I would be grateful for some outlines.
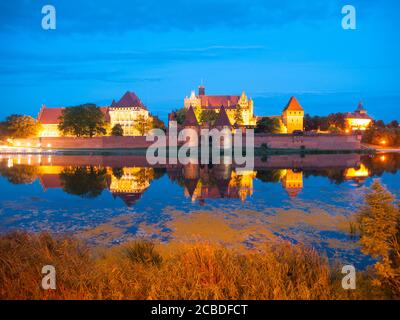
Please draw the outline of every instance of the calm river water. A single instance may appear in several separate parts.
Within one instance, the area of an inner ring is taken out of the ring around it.
[[[331,259],[364,267],[372,263],[372,259],[360,251],[357,236],[352,234],[350,226],[371,182],[377,178],[398,198],[400,197],[400,154],[349,155],[312,155],[272,156],[265,158],[255,158],[255,169],[238,173],[233,165],[199,166],[195,165],[158,167],[154,168],[147,164],[144,156],[136,155],[114,156],[17,156],[1,155],[0,160],[0,232],[13,230],[46,231],[71,234],[86,240],[93,246],[110,246],[139,238],[143,238],[170,244],[192,241],[204,241],[220,243],[227,246],[246,248],[256,248],[266,241],[282,239],[311,246]]]

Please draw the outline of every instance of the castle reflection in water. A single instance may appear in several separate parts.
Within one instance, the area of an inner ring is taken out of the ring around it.
[[[325,176],[336,183],[341,183],[351,180],[361,186],[368,177],[381,174],[385,170],[389,171],[398,170],[400,166],[399,155],[395,154],[362,156],[354,154],[343,155],[302,155],[271,156],[266,159],[256,158],[254,170],[239,170],[233,165],[224,164],[216,165],[169,165],[162,167],[152,167],[148,165],[144,156],[33,156],[0,156],[0,174],[12,183],[21,184],[33,183],[38,179],[44,191],[55,188],[59,188],[69,193],[85,197],[95,197],[105,190],[109,190],[114,197],[122,199],[127,206],[133,206],[141,197],[153,180],[167,174],[169,179],[181,186],[186,197],[202,205],[209,199],[239,199],[243,202],[253,194],[254,179],[258,179],[264,182],[280,183],[287,193],[290,199],[296,198],[301,192],[304,186],[303,179],[311,175]]]

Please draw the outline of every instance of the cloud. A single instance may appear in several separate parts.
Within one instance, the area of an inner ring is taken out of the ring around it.
[[[282,25],[300,21],[304,23],[321,21],[335,15],[339,16],[342,1],[336,0],[331,1],[319,0],[296,1],[288,0],[273,1],[257,0],[252,1],[242,0],[203,0],[199,1],[185,0],[164,1],[158,0],[124,0],[101,0],[69,1],[53,0],[52,5],[56,7],[57,17],[57,32],[66,33],[121,32],[140,30],[168,31],[176,29],[188,31],[210,29],[218,27],[239,28],[254,26],[264,27],[274,25]],[[41,9],[48,1],[35,1],[17,0],[15,1],[3,1],[0,5],[0,30],[22,30],[29,32],[40,29],[42,15]]]

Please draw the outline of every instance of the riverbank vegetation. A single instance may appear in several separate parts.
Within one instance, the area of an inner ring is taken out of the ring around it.
[[[326,260],[319,257],[315,251],[286,243],[265,246],[263,253],[257,252],[240,253],[216,245],[204,244],[187,245],[171,254],[160,255],[151,243],[137,242],[116,248],[98,252],[91,251],[78,240],[68,237],[52,237],[48,234],[11,233],[0,238],[0,299],[7,299],[321,299],[364,298],[358,291],[350,293],[341,289],[339,278],[330,268]],[[44,265],[53,265],[56,270],[57,290],[42,290],[41,285],[42,274],[41,270]]]

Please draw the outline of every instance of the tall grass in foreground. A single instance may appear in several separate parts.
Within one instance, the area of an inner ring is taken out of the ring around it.
[[[357,290],[350,293],[341,288],[342,275],[332,271],[326,260],[319,257],[315,251],[283,242],[265,246],[262,252],[239,252],[215,245],[203,244],[186,245],[172,254],[162,256],[155,250],[153,245],[146,242],[137,242],[94,254],[78,241],[72,238],[56,238],[46,234],[30,234],[18,232],[0,236],[0,299],[346,299],[381,298],[381,292],[374,293],[367,277],[358,277]],[[48,264],[54,265],[57,272],[57,289],[44,291],[41,287],[41,267]]]

